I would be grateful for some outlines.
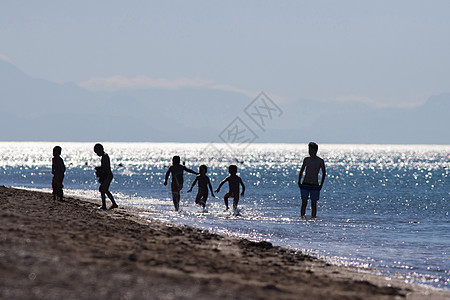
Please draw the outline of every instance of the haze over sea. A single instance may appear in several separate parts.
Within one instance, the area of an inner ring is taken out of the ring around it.
[[[307,144],[254,144],[232,156],[226,145],[191,144],[171,143],[104,143],[106,152],[110,155],[115,179],[111,187],[119,206],[131,206],[145,209],[141,216],[173,223],[191,225],[222,234],[228,234],[256,240],[266,240],[274,244],[310,253],[334,263],[359,267],[388,276],[399,276],[410,282],[421,283],[445,289],[450,289],[450,263],[448,256],[450,245],[449,204],[450,195],[449,174],[450,146],[422,145],[341,145],[319,144],[319,154],[325,161],[328,175],[318,205],[318,219],[300,219],[300,196],[297,184],[298,173],[303,157],[307,155]],[[202,164],[206,164],[214,189],[227,174],[227,165],[236,164],[247,189],[239,204],[240,216],[234,216],[225,212],[222,199],[226,186],[216,198],[208,197],[207,212],[203,213],[194,203],[196,189],[190,194],[186,193],[196,176],[186,174],[181,199],[181,213],[174,212],[169,187],[163,185],[165,173],[173,155],[180,155],[187,167],[196,170]],[[0,142],[0,185],[47,190],[51,188],[51,166],[52,148],[57,144],[45,142]],[[99,199],[98,184],[93,169],[101,162],[92,150],[94,143],[59,143],[67,169],[64,181],[66,195],[73,195]],[[306,215],[310,215],[309,203]]]

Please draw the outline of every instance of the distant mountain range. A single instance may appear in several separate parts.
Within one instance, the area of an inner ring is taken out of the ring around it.
[[[132,141],[159,142],[220,142],[225,129],[232,129],[236,117],[257,137],[254,142],[270,142],[303,143],[312,140],[322,143],[345,143],[450,144],[450,93],[430,97],[424,105],[414,108],[377,108],[361,103],[350,103],[326,102],[302,99],[288,103],[278,103],[279,110],[269,118],[270,111],[260,111],[260,116],[266,116],[263,127],[259,126],[244,112],[253,99],[239,93],[203,88],[125,90],[114,92],[95,92],[84,89],[72,83],[59,84],[29,76],[10,63],[0,59],[0,141],[117,141],[128,142]]]

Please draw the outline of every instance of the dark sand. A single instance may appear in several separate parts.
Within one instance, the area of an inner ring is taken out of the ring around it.
[[[387,280],[383,277],[364,273],[353,269],[330,265],[320,260],[271,245],[265,242],[257,243],[246,240],[220,236],[189,227],[169,226],[157,221],[148,222],[138,218],[131,209],[120,208],[112,211],[100,211],[92,200],[68,198],[65,203],[52,200],[50,194],[9,188],[0,186],[1,220],[0,264],[0,299],[450,299],[450,293],[407,284],[397,279]]]

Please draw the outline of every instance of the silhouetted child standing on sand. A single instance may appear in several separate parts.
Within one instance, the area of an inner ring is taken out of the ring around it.
[[[228,170],[229,170],[230,175],[223,180],[215,192],[218,193],[225,182],[229,182],[229,192],[225,193],[224,200],[227,211],[229,209],[228,202],[228,198],[233,198],[233,209],[236,211],[239,200],[239,195],[244,197],[245,187],[240,177],[236,175],[237,173],[237,166],[235,165],[230,165]],[[239,193],[240,189],[240,185],[242,185],[242,193]]]
[[[187,168],[183,165],[180,164],[180,156],[174,156],[172,160],[172,164],[166,173],[165,178],[164,185],[166,185],[170,174],[172,174],[171,189],[173,199],[173,203],[176,211],[180,210],[179,209],[180,196],[180,192],[183,186],[183,180],[184,182],[183,175],[184,171],[194,174],[198,175],[198,173],[192,170]]]
[[[195,202],[196,204],[200,204],[203,208],[204,209],[206,205],[206,203],[208,196],[208,186],[211,192],[213,198],[214,196],[215,198],[213,191],[210,181],[209,177],[206,175],[207,171],[207,166],[202,164],[199,168],[199,173],[193,183],[191,187],[188,191],[188,193],[191,192],[196,183],[198,182],[198,191]]]
[[[63,161],[61,157],[60,157],[62,150],[63,149],[59,146],[55,146],[53,149],[52,168],[52,172],[53,176],[52,181],[53,196],[53,200],[54,200],[58,197],[60,201],[63,201],[63,184],[64,174],[66,169]]]
[[[111,200],[112,204],[111,209],[117,208],[118,206],[109,190],[110,185],[113,179],[113,174],[111,170],[110,159],[107,153],[104,152],[104,147],[100,144],[96,144],[94,147],[94,151],[97,155],[101,157],[101,166],[96,168],[96,174],[99,179],[100,185],[99,190],[101,194],[102,204],[101,209],[106,210],[106,195]]]
[[[312,199],[311,200],[312,217],[316,219],[317,213],[317,204],[324,181],[326,177],[326,171],[324,161],[323,159],[317,156],[318,149],[318,145],[313,142],[308,143],[309,153],[310,156],[305,158],[302,165],[301,169],[299,173],[298,185],[300,189],[301,193],[302,202],[301,211],[301,217],[305,217],[307,202],[308,198]],[[319,186],[318,179],[318,175],[320,170],[322,170],[321,182]],[[303,182],[301,181],[303,174],[305,170],[305,176]]]

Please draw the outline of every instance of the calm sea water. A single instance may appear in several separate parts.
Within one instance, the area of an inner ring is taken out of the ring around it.
[[[318,205],[318,219],[300,219],[300,197],[297,185],[298,172],[303,158],[307,153],[307,144],[255,144],[235,155],[230,155],[226,145],[215,145],[212,150],[207,144],[148,143],[104,143],[105,149],[111,157],[115,179],[111,187],[119,205],[135,206],[146,209],[143,216],[174,223],[191,225],[217,232],[258,240],[266,240],[278,245],[310,253],[334,263],[359,267],[390,276],[398,276],[409,282],[426,284],[450,290],[450,225],[449,221],[450,179],[450,146],[414,145],[319,145],[319,156],[325,159],[328,174]],[[164,176],[173,155],[180,155],[187,167],[197,170],[200,164],[206,164],[214,189],[227,174],[228,164],[236,164],[247,189],[245,197],[241,199],[239,217],[225,212],[222,198],[227,186],[223,188],[218,198],[208,198],[207,212],[202,212],[194,203],[196,189],[190,195],[186,192],[196,176],[186,173],[180,212],[174,212],[169,187],[163,185]],[[52,176],[50,172],[53,143],[11,143],[1,142],[0,147],[0,185],[49,190]],[[99,198],[94,170],[100,160],[92,151],[93,143],[60,143],[63,149],[62,155],[67,168],[65,183],[66,194],[95,198]]]

